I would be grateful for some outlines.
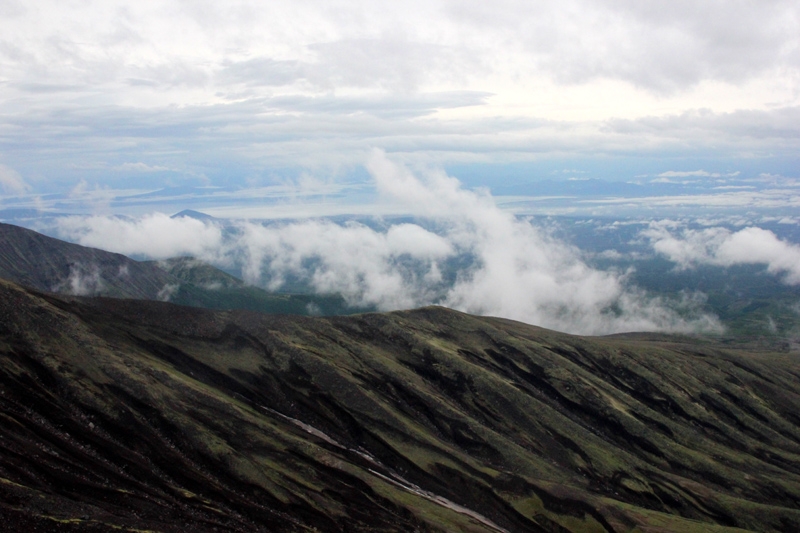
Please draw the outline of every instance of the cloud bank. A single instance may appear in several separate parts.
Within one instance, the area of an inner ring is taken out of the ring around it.
[[[213,222],[155,214],[135,219],[94,216],[60,219],[57,232],[70,240],[123,253],[160,258],[184,254],[195,255],[216,264],[240,267],[247,281],[275,291],[296,282],[322,294],[341,293],[352,306],[370,306],[388,310],[438,304],[476,314],[502,316],[565,331],[588,334],[651,330],[675,331],[720,330],[719,322],[698,312],[694,300],[667,303],[628,285],[625,273],[597,270],[584,263],[579,250],[555,239],[545,231],[498,208],[489,194],[463,190],[459,181],[437,170],[417,176],[376,150],[367,165],[384,202],[402,205],[415,216],[415,223],[362,223],[353,221],[341,224],[319,219],[268,225],[250,221],[238,221],[226,228]]]
[[[685,88],[706,79],[739,82],[773,69],[796,69],[798,56],[797,3],[790,0],[719,2],[646,3],[614,0],[544,0],[533,2],[502,0],[489,4],[472,0],[415,1],[393,6],[346,0],[337,2],[276,0],[268,5],[250,0],[232,0],[223,4],[171,1],[154,4],[122,0],[88,1],[69,6],[50,0],[31,3],[5,1],[2,6],[17,5],[17,9],[5,9],[0,25],[8,42],[0,51],[8,60],[18,87],[28,92],[81,91],[90,83],[146,89],[238,89],[241,95],[256,87],[344,88],[377,86],[403,89],[436,82],[458,82],[514,70],[519,77],[540,73],[567,84],[602,78],[620,79],[661,92]]]
[[[192,255],[203,257],[212,257],[213,250],[219,250],[222,245],[222,228],[213,224],[206,224],[199,220],[187,217],[171,218],[163,213],[153,213],[136,219],[98,215],[86,217],[79,216],[62,218],[58,222],[58,232],[62,237],[86,246],[98,248],[128,255],[141,255],[156,259],[164,259],[177,256]]]
[[[0,164],[0,189],[9,194],[22,194],[28,191],[29,187],[28,185],[16,171],[4,165]]]
[[[702,265],[730,266],[748,264],[765,264],[769,273],[781,275],[785,284],[800,285],[800,246],[779,239],[773,232],[756,227],[748,227],[735,232],[722,227],[714,227],[696,230],[687,228],[671,221],[654,222],[641,234],[649,240],[654,250],[677,264],[678,268],[687,269]]]

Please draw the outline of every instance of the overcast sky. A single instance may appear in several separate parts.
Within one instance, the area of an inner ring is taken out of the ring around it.
[[[0,192],[6,195],[192,185],[222,185],[249,188],[285,183],[328,184],[367,178],[365,164],[376,147],[411,168],[444,168],[472,186],[576,175],[616,180],[690,172],[788,175],[800,160],[800,4],[795,0],[635,1],[631,0],[451,1],[434,0],[394,2],[292,0],[211,2],[203,0],[76,1],[0,0]]]

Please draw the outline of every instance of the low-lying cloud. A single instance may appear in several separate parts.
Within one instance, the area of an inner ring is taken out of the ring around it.
[[[4,165],[0,164],[0,190],[1,190],[8,194],[23,194],[29,190],[29,186],[15,170]]]
[[[377,220],[369,224],[353,221],[340,224],[322,219],[278,224],[239,221],[226,228],[209,221],[153,215],[134,220],[108,217],[72,217],[59,222],[62,235],[85,245],[159,258],[189,253],[216,264],[240,267],[246,281],[274,290],[301,285],[321,294],[340,293],[352,306],[391,310],[438,304],[477,314],[501,316],[565,331],[588,334],[651,330],[674,331],[721,330],[717,320],[699,312],[698,300],[688,296],[674,303],[652,297],[631,285],[625,272],[597,270],[584,262],[580,251],[537,227],[498,208],[490,194],[464,190],[458,180],[436,170],[417,176],[376,150],[367,165],[383,201],[402,207],[416,222],[393,223]]]
[[[80,296],[94,296],[102,293],[105,287],[105,284],[100,269],[97,265],[86,265],[75,263],[70,266],[70,272],[67,278],[51,288],[55,292],[62,292],[73,295]]]
[[[80,216],[66,217],[58,221],[58,232],[62,237],[86,246],[98,248],[128,255],[141,255],[156,259],[162,259],[178,256],[191,255],[210,258],[215,250],[220,250],[223,242],[223,232],[221,227],[214,224],[208,224],[196,219],[185,217],[172,218],[162,213],[153,213],[136,219],[98,215],[87,217]]]
[[[651,224],[642,234],[649,239],[654,250],[677,264],[680,269],[687,269],[702,265],[730,266],[749,264],[764,264],[769,272],[780,275],[785,283],[793,285],[800,284],[800,246],[780,239],[773,232],[756,227],[748,227],[735,232],[723,227],[713,227],[701,229],[690,229],[671,221],[662,221]]]

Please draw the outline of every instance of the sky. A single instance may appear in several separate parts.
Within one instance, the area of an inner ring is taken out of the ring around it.
[[[720,226],[699,230],[674,225],[677,216],[760,214],[794,221],[800,206],[800,6],[796,0],[635,1],[631,0],[413,1],[392,4],[358,1],[72,0],[0,0],[0,219],[63,214],[49,232],[83,244],[153,257],[191,253],[221,264],[238,260],[251,282],[272,288],[313,259],[319,267],[303,273],[319,292],[343,292],[355,305],[370,304],[385,310],[438,302],[472,312],[507,316],[581,332],[622,331],[630,328],[684,330],[686,309],[678,313],[628,284],[625,273],[591,269],[574,248],[519,218],[529,215],[641,216],[662,220],[641,236],[680,269],[701,263],[721,265],[754,260],[741,250],[751,242],[769,241],[754,258],[788,283],[800,282],[790,264],[796,247],[771,233],[739,233]],[[375,228],[359,223],[333,224],[319,218],[340,215],[421,217],[429,222]],[[216,222],[168,216],[189,208],[223,219],[237,220],[239,239],[232,243]],[[442,268],[464,254],[480,260],[443,286]],[[278,229],[254,222],[257,218],[288,221]],[[714,318],[696,315],[696,322],[714,330]]]
[[[489,187],[577,177],[627,181],[674,173],[740,174],[751,179],[764,174],[794,177],[800,145],[800,4],[793,0],[676,1],[584,0],[550,1],[412,1],[392,4],[357,1],[86,1],[0,0],[0,183],[6,196],[73,192],[73,197],[99,190],[155,190],[165,187],[232,187],[238,190],[289,184],[296,188],[348,184],[369,178],[363,167],[376,147],[414,168],[445,168],[468,185]]]

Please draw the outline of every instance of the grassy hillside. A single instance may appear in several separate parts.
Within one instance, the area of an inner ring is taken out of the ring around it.
[[[155,531],[720,531],[800,531],[800,365],[793,355],[728,351],[710,341],[654,335],[599,338],[575,337],[505,320],[475,317],[440,308],[329,318],[271,316],[241,311],[215,312],[155,302],[55,297],[0,283],[0,513],[14,529],[35,527],[68,531],[144,530]]]

